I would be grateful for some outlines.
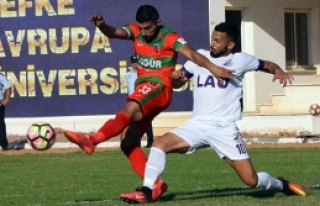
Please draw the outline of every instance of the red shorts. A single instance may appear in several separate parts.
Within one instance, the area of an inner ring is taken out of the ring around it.
[[[172,94],[173,90],[171,86],[166,85],[157,83],[149,82],[142,82],[136,86],[135,90],[131,95],[127,97],[127,101],[134,101],[138,102],[141,108],[142,114],[143,112],[144,119],[148,119],[151,122],[153,119],[155,117],[161,112],[167,108],[170,104],[172,99]]]

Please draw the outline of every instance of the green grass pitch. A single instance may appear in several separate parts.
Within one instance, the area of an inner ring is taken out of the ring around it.
[[[153,205],[181,205],[185,206],[204,205],[226,206],[235,205],[243,206],[274,205],[319,205],[320,195],[320,149],[312,148],[303,149],[248,149],[257,171],[266,171],[275,176],[281,176],[302,184],[306,189],[308,194],[306,197],[286,196],[279,192],[267,191],[248,188],[240,181],[232,169],[210,149],[201,150],[191,155],[169,154],[166,169],[162,177],[169,185],[169,190]],[[0,206],[40,206],[77,205],[81,206],[130,205],[119,200],[119,193],[131,191],[141,185],[142,181],[133,173],[124,155],[118,150],[113,151],[99,152],[89,156],[82,153],[50,154],[0,155]]]

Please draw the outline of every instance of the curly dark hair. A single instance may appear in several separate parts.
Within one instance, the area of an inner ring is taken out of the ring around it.
[[[156,8],[150,5],[141,5],[138,9],[136,15],[136,21],[140,23],[149,22],[147,21],[157,22],[159,19],[159,14]]]

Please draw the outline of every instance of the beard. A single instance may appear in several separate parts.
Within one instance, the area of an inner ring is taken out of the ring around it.
[[[214,58],[218,58],[226,55],[228,52],[227,48],[225,48],[219,52],[215,53],[211,47],[210,50],[211,48],[210,52],[210,56]]]
[[[143,36],[144,40],[148,43],[151,43],[156,36],[154,35],[152,36]]]
[[[154,34],[151,36],[143,36],[144,40],[148,43],[150,43],[158,36],[160,29],[164,26],[158,26],[155,30]]]

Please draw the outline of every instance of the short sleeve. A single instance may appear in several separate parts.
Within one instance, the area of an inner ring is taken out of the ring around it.
[[[176,52],[178,52],[181,46],[188,43],[180,36],[180,35],[174,32],[172,33],[171,33],[166,36],[164,44],[165,44],[165,47],[171,48]]]
[[[135,36],[139,33],[139,27],[134,23],[130,23],[122,27],[123,29],[127,31],[129,38],[130,39],[132,39],[133,40]]]
[[[245,53],[239,53],[237,54],[239,59],[241,61],[243,72],[246,72],[254,70],[260,69],[261,65],[263,62],[257,58],[249,54]]]
[[[193,74],[194,74],[194,72],[199,66],[192,61],[190,60],[188,60],[184,65],[183,67],[185,71],[186,70],[188,73]]]
[[[11,88],[11,84],[10,83],[7,79],[3,74],[0,74],[0,84],[3,85],[4,89],[8,89]]]

